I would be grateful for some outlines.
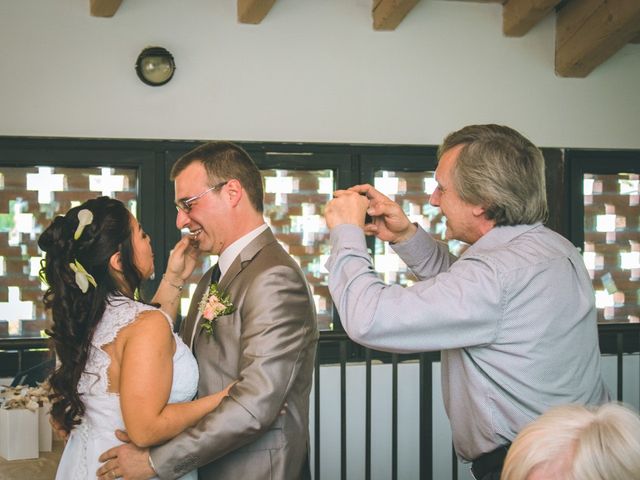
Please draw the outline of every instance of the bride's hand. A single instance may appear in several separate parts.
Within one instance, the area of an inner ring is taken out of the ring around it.
[[[179,240],[170,253],[165,274],[170,280],[175,280],[184,283],[190,276],[197,265],[200,253],[196,248],[191,245],[188,235]]]
[[[67,441],[69,436],[69,432],[66,431],[57,421],[52,418],[54,417],[49,416],[49,422],[51,426],[55,436],[60,439],[66,444]]]
[[[219,406],[225,397],[228,397],[230,389],[239,381],[235,380],[228,385],[222,390],[206,397],[204,397],[210,399],[211,403],[211,410],[213,410]]]
[[[239,381],[237,380],[236,380],[232,382],[219,393],[221,393],[223,397],[229,396],[229,392],[232,387]]]

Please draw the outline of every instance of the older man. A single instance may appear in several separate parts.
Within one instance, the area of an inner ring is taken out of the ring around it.
[[[447,245],[436,240],[408,219],[399,206],[369,185],[358,185],[346,191],[337,191],[324,212],[331,231],[332,252],[328,262],[330,291],[346,331],[353,340],[372,348],[396,352],[442,351],[442,386],[445,406],[452,426],[454,444],[459,458],[473,463],[472,471],[477,479],[498,479],[507,448],[521,428],[552,406],[563,403],[600,404],[610,399],[601,377],[594,295],[589,275],[575,246],[543,225],[547,215],[543,158],[540,151],[519,133],[505,126],[475,124],[448,135],[439,150],[436,174],[437,187],[429,201],[447,217],[446,237],[471,244],[458,260],[448,253]],[[409,288],[384,284],[375,272],[364,239],[365,232],[389,243],[420,280]],[[365,213],[373,217],[373,224],[364,225]]]

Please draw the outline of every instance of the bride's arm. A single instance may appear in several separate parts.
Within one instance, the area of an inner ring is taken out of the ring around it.
[[[176,316],[180,305],[181,292],[184,284],[195,268],[199,254],[196,248],[191,245],[189,237],[187,235],[177,242],[170,254],[165,274],[164,274],[150,303],[159,304],[161,309],[164,311],[175,321]]]
[[[175,349],[175,342],[168,322],[159,311],[148,311],[141,314],[135,322],[121,331],[123,344],[120,363],[119,387],[120,403],[126,430],[133,443],[143,447],[159,444],[169,440],[188,427],[194,425],[203,417],[217,407],[228,392],[229,387],[222,391],[190,402],[171,404],[167,404],[171,388],[173,372],[173,364],[172,360]]]
[[[181,294],[184,283],[182,280],[177,277],[172,277],[164,274],[159,284],[155,294],[151,301],[152,304],[158,305],[163,311],[167,313],[174,323],[180,306]]]

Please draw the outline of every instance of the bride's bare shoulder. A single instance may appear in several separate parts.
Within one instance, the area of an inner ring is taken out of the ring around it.
[[[171,326],[162,312],[157,309],[149,309],[141,312],[136,316],[135,320],[125,327],[122,332],[128,339],[143,336],[149,340],[156,337],[163,338],[163,337],[172,338]]]

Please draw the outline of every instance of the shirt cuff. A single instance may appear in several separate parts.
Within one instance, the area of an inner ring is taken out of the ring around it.
[[[350,248],[361,249],[366,251],[367,249],[365,237],[363,229],[356,225],[352,224],[341,224],[331,229],[330,234],[330,239],[332,248],[339,246]]]
[[[416,258],[420,258],[420,259],[428,257],[430,249],[425,247],[433,246],[434,248],[436,242],[431,235],[422,228],[419,224],[415,223],[417,229],[414,235],[406,241],[390,245],[393,251],[401,257]]]
[[[334,227],[330,230],[330,237],[331,253],[324,267],[330,271],[335,262],[340,250],[353,250],[361,252],[368,256],[366,241],[363,229],[356,225],[350,224],[341,224]]]

